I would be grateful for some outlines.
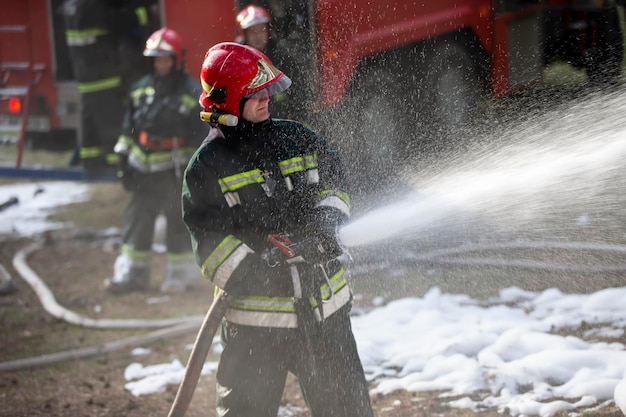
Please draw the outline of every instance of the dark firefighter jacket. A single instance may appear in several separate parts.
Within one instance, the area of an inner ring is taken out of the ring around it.
[[[319,135],[298,122],[272,119],[259,124],[241,123],[235,127],[213,127],[204,143],[193,156],[187,167],[183,187],[183,217],[191,236],[196,259],[204,276],[223,289],[232,278],[246,283],[242,295],[235,299],[226,314],[227,321],[244,325],[293,328],[298,326],[294,306],[294,292],[289,268],[263,266],[260,254],[269,249],[268,234],[277,233],[288,235],[293,242],[315,234],[318,229],[333,226],[323,222],[336,223],[349,216],[349,199],[344,190],[344,178],[338,154]],[[316,282],[318,298],[310,296],[311,309],[318,320],[329,316],[351,301],[351,294],[343,269],[337,260],[326,264],[327,279],[319,280],[321,271],[311,265],[304,265],[300,271],[302,282]],[[245,265],[262,265],[252,273]],[[319,213],[333,213],[324,216]]]
[[[131,86],[128,103],[129,102],[122,126],[122,132],[114,149],[116,153],[128,156],[128,166],[143,173],[148,173],[180,168],[181,172],[206,135],[207,125],[199,119],[200,108],[197,98],[202,91],[200,85],[185,72],[177,70],[166,77],[155,77],[151,74],[144,76]]]
[[[65,20],[66,37],[80,94],[86,94],[120,87],[125,91],[133,80],[128,72],[133,70],[125,63],[128,61],[137,62],[137,57],[141,57],[143,45],[151,30],[148,9],[143,4],[149,2],[121,2],[117,0],[66,0],[62,8]],[[131,48],[127,56],[122,53],[132,43],[137,44],[137,48]]]

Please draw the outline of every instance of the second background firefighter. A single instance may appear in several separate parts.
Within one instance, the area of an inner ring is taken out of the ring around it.
[[[147,41],[143,55],[152,58],[154,70],[136,82],[130,89],[129,102],[122,128],[122,133],[115,147],[115,151],[120,157],[121,179],[124,186],[131,194],[125,211],[121,252],[115,261],[113,277],[105,281],[105,286],[108,291],[116,293],[148,289],[150,285],[152,246],[155,222],[158,215],[163,212],[167,220],[166,239],[167,252],[165,278],[160,287],[162,292],[180,292],[194,286],[200,276],[193,257],[188,233],[182,221],[180,198],[181,194],[182,174],[189,158],[205,137],[207,129],[197,116],[200,110],[197,99],[202,90],[199,84],[184,71],[184,58],[183,41],[178,33],[168,28],[162,28],[151,35]]]

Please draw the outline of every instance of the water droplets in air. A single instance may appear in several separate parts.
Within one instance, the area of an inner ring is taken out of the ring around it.
[[[467,223],[479,217],[490,224],[504,227],[539,228],[541,219],[557,215],[571,216],[573,224],[585,225],[590,222],[588,212],[621,207],[620,199],[626,180],[626,122],[623,115],[626,110],[626,94],[619,92],[609,94],[605,92],[587,97],[574,106],[559,108],[525,121],[494,127],[490,133],[481,138],[469,137],[464,140],[474,141],[478,144],[445,161],[438,161],[439,166],[423,167],[418,172],[412,167],[407,168],[404,176],[407,186],[404,191],[386,205],[367,213],[342,229],[339,236],[347,246],[363,246],[396,237],[419,237],[440,226],[463,228],[473,227]]]

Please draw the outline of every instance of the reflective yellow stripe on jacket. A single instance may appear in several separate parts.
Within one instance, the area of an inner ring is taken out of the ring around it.
[[[126,135],[120,135],[114,149],[115,154],[128,155],[128,161],[131,166],[141,172],[148,173],[163,171],[169,169],[175,168],[176,164],[180,164],[188,161],[195,151],[195,149],[190,147],[184,147],[174,150],[146,153],[135,141],[133,137]]]
[[[336,190],[325,190],[319,193],[319,200],[316,205],[318,207],[331,207],[336,209],[342,212],[348,217],[350,216],[351,208],[349,195],[343,192]]]
[[[80,160],[86,160],[94,158],[104,157],[107,163],[111,165],[116,165],[119,161],[118,155],[114,153],[107,153],[100,147],[90,146],[92,147],[81,147],[79,150]]]
[[[255,169],[250,171],[244,172],[230,176],[219,179],[220,188],[223,193],[229,192],[233,192],[241,188],[254,183],[260,183],[264,182],[264,180],[260,169]]]
[[[319,181],[317,167],[318,169],[318,158],[316,154],[299,156],[279,162],[279,167],[283,176],[286,177],[297,172],[306,172],[306,178],[308,183],[316,183]],[[343,212],[346,216],[350,216],[350,200],[348,195],[344,192],[333,190],[325,190],[320,193],[320,198],[317,204],[318,207],[326,206],[335,208]],[[286,185],[290,186],[289,181]]]
[[[316,154],[300,156],[292,158],[279,162],[279,167],[283,176],[287,176],[292,174],[296,172],[300,172],[308,170],[315,169],[318,167],[317,157]]]
[[[251,184],[262,183],[265,181],[261,173],[261,169],[255,169],[253,170],[225,177],[218,180],[220,187],[230,208],[240,204],[239,196],[237,190]]]
[[[220,288],[224,288],[233,272],[245,257],[250,254],[255,252],[240,240],[232,235],[227,235],[213,251],[202,264],[201,271],[204,276]]]
[[[304,155],[295,157],[281,161],[278,163],[281,173],[285,180],[288,190],[293,190],[293,186],[289,176],[295,173],[301,172],[304,173],[306,180],[308,184],[315,184],[319,182],[317,154],[312,154],[310,155]]]
[[[232,302],[225,316],[228,321],[243,325],[270,327],[297,328],[297,317],[295,311],[294,301],[292,297],[270,297],[251,296],[247,297],[239,297]],[[319,304],[313,298],[310,300],[311,306],[318,321],[321,321],[320,308],[322,308],[324,318],[327,318],[349,302],[351,298],[351,292],[344,274],[343,267],[330,279],[332,290],[332,297],[329,285],[324,284],[321,288],[323,303]]]
[[[139,145],[133,143],[130,150],[128,159],[129,165],[143,173],[151,173],[163,171],[170,169],[174,169],[177,165],[184,164],[189,160],[195,151],[195,149],[188,147],[179,148],[176,151],[172,150],[157,152],[145,153]]]

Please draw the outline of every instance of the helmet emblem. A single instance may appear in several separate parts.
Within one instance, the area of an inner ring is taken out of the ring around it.
[[[257,72],[255,76],[252,80],[248,85],[248,89],[254,89],[260,87],[274,79],[282,73],[275,67],[264,60],[261,59],[257,61]]]

